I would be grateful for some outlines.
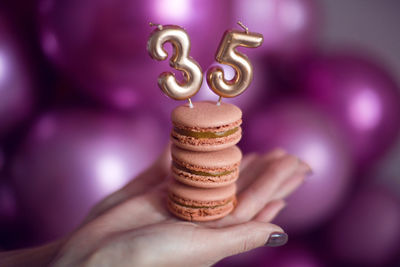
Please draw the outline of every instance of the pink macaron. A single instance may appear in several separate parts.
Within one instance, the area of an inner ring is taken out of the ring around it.
[[[191,187],[174,181],[169,186],[167,205],[170,212],[179,218],[190,221],[209,221],[219,219],[227,215],[234,210],[237,202],[236,197],[236,183],[224,187],[208,189]]]
[[[202,152],[195,152],[182,149],[173,144],[171,148],[172,162],[172,174],[176,180],[187,185],[202,188],[212,188],[225,186],[233,183],[239,178],[239,167],[242,157],[241,150],[235,145],[218,151]]]
[[[242,112],[237,106],[224,102],[219,105],[215,102],[209,101],[204,101],[200,102],[194,102],[192,108],[187,104],[179,106],[173,110],[171,116],[173,127],[171,134],[172,142],[177,146],[187,150],[196,151],[214,151],[223,149],[235,145],[240,141],[242,132],[241,128],[242,118]]]

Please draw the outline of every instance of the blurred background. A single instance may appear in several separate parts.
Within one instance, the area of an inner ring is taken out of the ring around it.
[[[239,97],[223,100],[234,103],[244,110],[244,135],[240,145],[244,152],[262,152],[280,146],[309,162],[315,172],[297,192],[288,199],[288,205],[276,220],[292,237],[287,246],[280,248],[262,248],[221,261],[217,266],[311,266],[398,266],[400,262],[400,37],[398,33],[400,1],[350,0],[345,1],[313,0],[67,0],[1,0],[0,5],[0,250],[16,249],[40,244],[61,237],[76,227],[94,203],[122,186],[152,162],[167,142],[169,135],[169,114],[172,108],[181,103],[165,97],[157,87],[157,77],[161,72],[169,70],[168,63],[152,61],[146,50],[146,42],[152,29],[148,25],[149,21],[164,24],[177,24],[186,28],[191,38],[192,55],[201,65],[205,73],[211,65],[220,39],[226,29],[237,28],[236,21],[241,20],[253,31],[264,34],[264,45],[257,49],[243,49],[255,67],[253,84]],[[204,83],[195,100],[218,100]]]

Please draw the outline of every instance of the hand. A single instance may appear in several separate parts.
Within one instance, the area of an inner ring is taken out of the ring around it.
[[[123,188],[106,198],[95,207],[81,226],[58,246],[56,254],[52,264],[58,266],[84,265],[95,266],[161,266],[165,265],[184,266],[189,262],[195,266],[211,265],[225,257],[247,251],[265,244],[269,241],[277,241],[270,237],[273,232],[283,233],[282,228],[269,223],[285,205],[284,198],[297,188],[303,181],[305,176],[310,170],[308,166],[295,157],[277,149],[265,155],[248,155],[243,159],[240,177],[238,181],[238,206],[231,214],[220,220],[202,223],[184,222],[174,217],[166,210],[165,201],[170,162],[168,149],[152,166]]]

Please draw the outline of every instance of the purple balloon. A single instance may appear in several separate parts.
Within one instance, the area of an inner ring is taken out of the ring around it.
[[[0,12],[0,135],[6,134],[12,130],[19,123],[26,119],[32,108],[33,101],[32,96],[32,83],[29,70],[28,72],[28,62],[17,39],[15,34],[8,23],[5,20]]]
[[[352,160],[346,144],[334,125],[330,123],[329,118],[323,115],[319,110],[312,107],[308,104],[294,101],[278,102],[265,110],[255,114],[248,122],[242,141],[248,150],[264,153],[273,148],[280,147],[299,157],[310,165],[314,172],[297,191],[287,199],[288,205],[278,216],[277,223],[290,232],[308,230],[322,222],[330,216],[345,195],[349,182],[349,177],[352,167]]]
[[[251,266],[258,267],[266,267],[270,266],[279,267],[320,267],[325,266],[315,254],[315,253],[304,246],[297,244],[295,245],[288,245],[275,249],[274,254],[267,257],[259,257],[258,262]]]
[[[18,198],[26,214],[26,220],[30,225],[37,235],[37,242],[58,238],[76,227],[95,203],[110,193],[118,189],[133,178],[156,158],[168,138],[168,134],[156,118],[156,114],[144,113],[139,113],[129,116],[118,116],[114,114],[102,114],[77,110],[68,112],[53,112],[42,116],[34,126],[13,161],[12,168],[12,176]]]
[[[16,198],[14,191],[10,185],[4,181],[0,181],[0,229],[1,227],[0,232],[5,228],[6,228],[12,225],[16,221],[18,213],[18,209],[17,205]]]
[[[328,240],[335,258],[357,266],[384,266],[393,256],[397,255],[400,243],[400,199],[390,191],[378,185],[370,185],[358,192],[354,198],[337,217],[329,229]]]
[[[234,0],[232,5],[233,7],[233,13],[232,17],[235,21],[240,20],[252,31],[264,34],[264,44],[259,48],[254,50],[255,53],[276,53],[284,55],[295,54],[304,50],[308,46],[314,38],[316,29],[318,24],[318,20],[317,16],[318,10],[316,1],[310,0],[250,0],[246,1],[238,0]]]
[[[399,132],[400,126],[399,116],[400,112],[400,89],[388,72],[378,65],[362,57],[342,53],[323,56],[318,56],[298,65],[302,82],[303,92],[306,98],[330,114],[343,129],[350,141],[349,145],[355,158],[359,163],[364,165],[375,159],[391,145]]]
[[[39,4],[39,19],[41,27],[41,41],[44,52],[51,60],[67,72],[69,76],[94,97],[105,103],[117,108],[130,109],[141,104],[147,105],[149,101],[161,105],[165,99],[157,87],[157,77],[163,72],[172,70],[167,61],[157,62],[152,60],[146,50],[147,39],[154,28],[149,26],[149,22],[164,24],[176,24],[185,28],[191,39],[191,51],[190,55],[200,63],[205,70],[214,59],[214,54],[224,31],[230,24],[230,2],[225,0],[220,1],[206,0],[201,1],[189,0],[108,1],[104,0],[42,0]]]

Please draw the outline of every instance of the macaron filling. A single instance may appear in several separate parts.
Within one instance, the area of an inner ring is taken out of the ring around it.
[[[174,126],[174,131],[179,134],[182,135],[192,137],[197,139],[202,138],[218,138],[225,137],[231,135],[235,133],[239,130],[239,127],[236,127],[232,129],[226,131],[216,132],[202,132],[192,131],[175,127]]]
[[[227,175],[232,173],[236,170],[231,170],[220,172],[211,173],[209,172],[198,171],[189,169],[181,165],[174,161],[173,163],[174,167],[182,171],[184,171],[195,175],[208,176],[215,177]]]
[[[193,201],[188,201],[191,203],[185,203],[183,202],[188,202],[174,194],[169,194],[169,199],[174,203],[180,206],[182,206],[188,208],[202,209],[209,208],[217,208],[222,207],[232,202],[235,198],[234,196],[231,197],[227,199],[218,201],[213,201],[213,205],[209,202],[205,202],[199,201],[196,203]]]

